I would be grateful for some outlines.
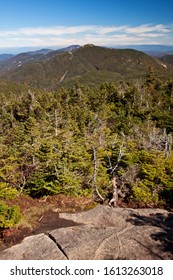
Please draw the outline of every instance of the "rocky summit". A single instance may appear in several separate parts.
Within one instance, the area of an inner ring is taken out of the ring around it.
[[[9,259],[14,260],[20,259],[21,260],[52,260],[63,260],[67,259],[72,260],[111,260],[115,259],[130,260],[167,260],[173,258],[173,214],[163,209],[141,209],[119,208],[114,208],[104,205],[98,205],[94,209],[78,213],[57,213],[57,219],[63,219],[68,221],[69,227],[63,227],[27,237],[19,244],[13,246],[0,252],[0,259],[5,260]]]

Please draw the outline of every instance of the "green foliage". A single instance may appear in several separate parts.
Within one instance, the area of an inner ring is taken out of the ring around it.
[[[25,192],[33,197],[58,194],[83,195],[91,195],[93,187],[97,187],[102,196],[107,197],[111,191],[111,179],[110,168],[116,166],[115,173],[119,187],[126,192],[126,201],[133,200],[140,205],[159,206],[159,203],[172,207],[173,180],[172,141],[173,86],[171,81],[160,81],[154,73],[149,73],[146,81],[134,83],[130,82],[103,83],[98,86],[90,87],[78,84],[68,88],[60,88],[53,92],[30,90],[11,84],[9,90],[9,84],[5,87],[4,82],[0,94],[2,105],[0,111],[1,121],[0,128],[0,198],[5,200],[13,197],[19,192]],[[118,162],[120,148],[123,141],[122,156]]]
[[[1,201],[0,202],[0,227],[1,231],[3,229],[12,227],[19,222],[21,218],[20,209],[18,206],[8,206],[5,202]]]
[[[151,182],[145,181],[143,182],[138,183],[140,184],[135,184],[132,188],[133,193],[133,197],[140,206],[152,206],[158,203],[158,195],[152,191],[152,187]]]
[[[141,206],[151,206],[158,205],[159,201],[163,200],[163,191],[168,182],[169,178],[166,171],[166,158],[163,152],[157,150],[145,151],[147,150],[143,150],[129,153],[126,160],[126,164],[129,166],[130,164],[131,173],[131,177],[129,174],[129,184],[131,184],[131,191],[132,189],[131,197]]]
[[[166,177],[165,186],[162,191],[161,195],[165,201],[166,201],[168,205],[172,207],[173,203],[173,153],[172,153],[169,158],[166,159],[165,164],[165,169]]]
[[[5,183],[0,182],[0,199],[5,199],[9,200],[7,199],[12,199],[17,196],[18,192],[15,188],[11,188],[7,187],[7,184]]]

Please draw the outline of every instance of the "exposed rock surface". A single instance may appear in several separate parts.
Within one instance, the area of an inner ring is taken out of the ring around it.
[[[67,259],[74,259],[78,260],[87,259],[134,259],[173,259],[173,213],[160,209],[135,209],[111,208],[107,206],[98,206],[93,209],[85,212],[71,214],[65,213],[57,214],[57,219],[62,219],[67,220],[70,227],[63,227],[39,234],[27,237],[19,244],[13,246],[0,252],[0,259],[56,259],[60,260]]]

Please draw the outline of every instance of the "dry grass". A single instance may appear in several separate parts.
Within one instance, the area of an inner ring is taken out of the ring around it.
[[[11,229],[7,229],[2,232],[2,236],[0,240],[0,248],[1,250],[8,247],[18,243],[22,241],[24,237],[30,235],[39,233],[59,227],[69,226],[69,222],[59,218],[59,213],[64,212],[69,212],[84,211],[89,209],[95,206],[91,198],[81,197],[80,198],[62,195],[47,196],[47,197],[39,199],[34,199],[28,196],[22,196],[17,197],[8,203],[11,205],[17,205],[20,207],[23,217],[19,224],[15,226],[15,227]]]

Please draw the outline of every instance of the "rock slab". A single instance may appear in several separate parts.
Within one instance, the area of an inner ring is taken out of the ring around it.
[[[59,228],[43,233],[27,237],[19,244],[13,246],[0,252],[0,259],[23,260],[54,260],[112,260],[116,259],[127,260],[159,260],[173,259],[173,213],[160,209],[138,209],[110,208],[109,206],[99,205],[93,209],[85,212],[75,213],[62,213],[56,216],[64,220],[75,222],[73,226]]]

